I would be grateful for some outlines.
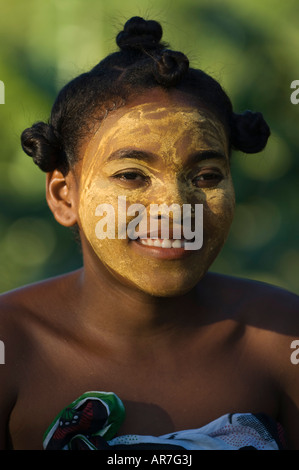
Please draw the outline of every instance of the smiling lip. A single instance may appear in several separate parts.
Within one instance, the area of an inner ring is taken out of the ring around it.
[[[152,257],[162,259],[179,259],[184,258],[191,255],[193,250],[185,250],[184,246],[185,242],[184,239],[175,239],[177,240],[169,239],[153,239],[149,238],[141,239],[140,238],[131,241],[133,248],[137,251],[144,256]]]

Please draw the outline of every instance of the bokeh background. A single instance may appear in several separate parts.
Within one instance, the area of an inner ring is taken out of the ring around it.
[[[248,109],[262,111],[272,130],[272,135],[266,150],[256,155],[233,154],[232,168],[237,200],[236,216],[226,245],[211,269],[218,272],[270,282],[299,294],[299,205],[298,201],[299,183],[299,106],[290,103],[291,82],[299,78],[299,4],[297,0],[243,0],[79,0],[0,0],[0,79],[5,83],[5,103],[0,106],[0,293],[8,290],[80,267],[82,263],[80,249],[71,232],[56,223],[46,204],[44,194],[45,176],[22,151],[20,144],[21,131],[37,120],[47,120],[54,99],[60,88],[70,79],[89,68],[115,49],[115,36],[129,17],[137,15],[160,21],[164,30],[164,39],[170,43],[173,49],[186,52],[193,66],[202,68],[220,81],[232,99],[235,110],[239,112]]]

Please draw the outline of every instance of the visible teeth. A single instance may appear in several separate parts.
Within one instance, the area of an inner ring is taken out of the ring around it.
[[[183,248],[184,246],[184,241],[178,239],[174,240],[166,239],[161,240],[159,239],[151,239],[149,238],[145,239],[140,239],[142,245],[153,246],[161,248]]]
[[[183,242],[180,240],[178,239],[172,242],[172,247],[175,248],[179,248],[183,247]]]
[[[141,244],[146,245],[152,246],[154,243],[154,241],[150,239],[140,239]]]
[[[162,242],[162,248],[171,248],[172,246],[172,244],[170,240],[168,239],[164,239]]]

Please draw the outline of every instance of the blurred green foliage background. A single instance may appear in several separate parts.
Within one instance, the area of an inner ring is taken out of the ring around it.
[[[5,104],[0,105],[0,131],[1,145],[0,168],[0,292],[77,268],[82,264],[80,250],[70,231],[57,224],[47,206],[44,194],[45,176],[22,151],[20,144],[21,131],[37,120],[47,120],[53,102],[59,89],[69,80],[92,66],[109,53],[116,49],[115,36],[129,17],[137,15],[160,21],[164,30],[164,40],[169,42],[174,50],[181,50],[187,54],[193,66],[202,68],[218,80],[229,94],[237,112],[247,109],[262,111],[272,130],[272,135],[266,150],[256,155],[233,154],[232,171],[235,184],[237,204],[235,220],[225,247],[212,267],[214,271],[251,278],[276,284],[299,294],[299,233],[298,224],[299,214],[298,193],[299,107],[290,102],[291,82],[299,78],[299,3],[295,0],[284,2],[277,0],[125,0],[25,0],[0,1],[0,79],[5,83]]]

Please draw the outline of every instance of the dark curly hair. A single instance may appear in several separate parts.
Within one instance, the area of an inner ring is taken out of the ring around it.
[[[78,76],[63,87],[55,100],[48,123],[38,122],[22,132],[21,141],[23,149],[43,171],[50,172],[57,168],[66,174],[79,157],[80,145],[89,134],[95,130],[107,113],[124,105],[132,98],[148,89],[159,87],[166,89],[175,88],[194,96],[220,119],[227,131],[231,149],[236,149],[248,153],[257,153],[265,147],[270,134],[270,130],[261,113],[246,111],[242,114],[235,114],[230,100],[218,82],[201,70],[189,67],[189,60],[183,53],[170,50],[168,44],[162,42],[162,27],[158,22],[145,20],[139,17],[134,17],[126,22],[123,30],[115,38],[120,50],[109,55],[89,71]]]

